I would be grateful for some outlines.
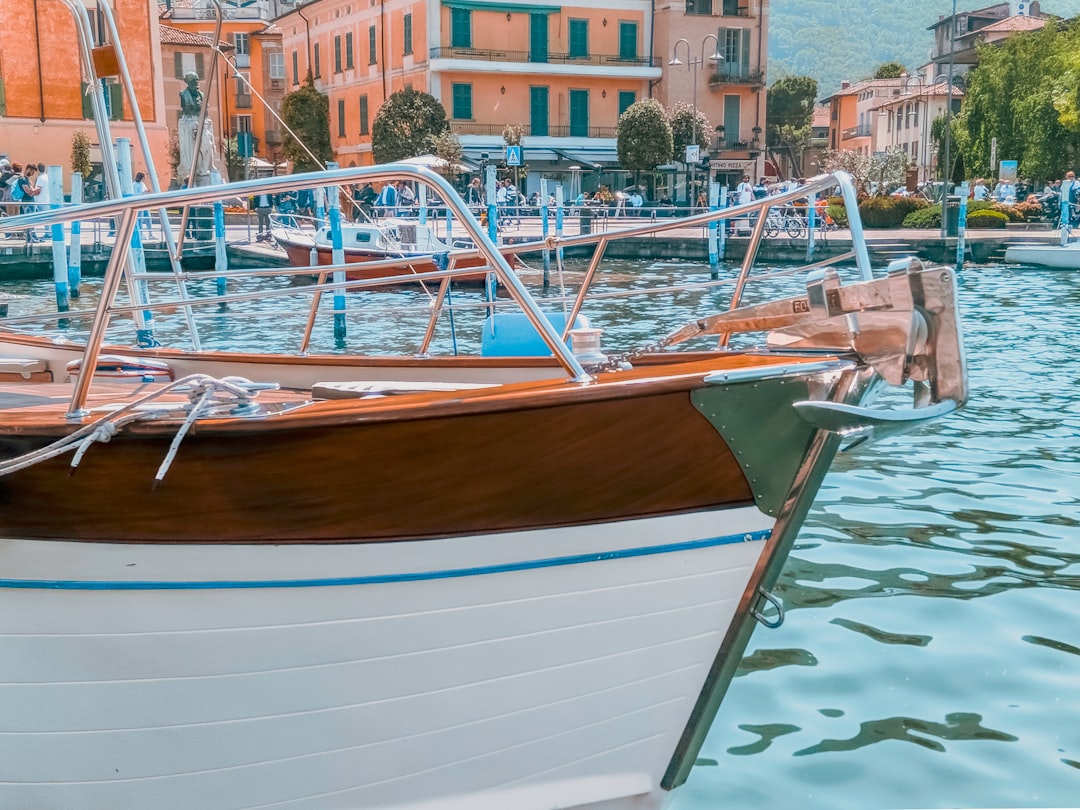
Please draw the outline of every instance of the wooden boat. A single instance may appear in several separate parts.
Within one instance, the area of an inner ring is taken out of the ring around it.
[[[341,249],[345,260],[350,266],[345,271],[346,278],[352,280],[382,277],[387,269],[370,266],[371,262],[393,259],[401,276],[410,276],[435,270],[434,256],[472,245],[471,240],[460,241],[452,245],[441,240],[429,226],[414,219],[387,218],[378,221],[344,222],[340,224]],[[300,227],[304,220],[295,216],[279,216],[272,220],[271,233],[276,242],[285,250],[292,266],[332,265],[333,261],[333,235],[329,223],[309,222],[307,227]],[[463,275],[457,280],[467,282],[482,282],[486,276],[487,260],[480,256],[461,259],[459,266],[480,268],[477,272]]]
[[[729,309],[665,330],[638,350],[599,343],[600,318],[583,327],[600,250],[558,318],[549,317],[442,178],[423,168],[388,165],[148,195],[6,220],[10,229],[91,215],[118,217],[120,235],[95,311],[63,313],[65,321],[90,320],[86,341],[30,325],[17,311],[0,323],[0,545],[4,566],[0,584],[0,805],[31,807],[353,807],[458,809],[661,808],[687,777],[755,624],[778,625],[782,606],[771,590],[830,462],[841,447],[949,413],[965,401],[966,379],[952,271],[909,261],[875,277],[855,220],[857,277],[810,266],[804,293],[748,307],[739,298],[752,273],[745,264]],[[421,339],[397,354],[385,345],[402,330],[392,302],[354,304],[364,321],[387,316],[376,352],[312,351],[317,323],[345,321],[344,292],[400,282],[392,267],[378,279],[273,287],[266,272],[185,273],[174,297],[148,301],[125,261],[139,209],[205,203],[207,198],[399,178],[424,182],[453,206],[510,296],[499,301],[446,299],[448,280],[471,272],[452,250],[445,267],[421,275],[440,290],[422,309]],[[296,350],[238,351],[188,338],[174,346],[139,348],[151,312],[163,341],[168,320],[198,324],[194,313],[228,307],[232,317],[274,315],[282,329],[298,295],[311,302]],[[864,404],[884,384],[913,386],[913,408],[883,411]],[[711,222],[714,212],[627,227],[627,237]],[[811,180],[798,194],[839,186],[857,210],[850,180],[841,175]],[[727,212],[741,217],[791,202],[794,192]],[[201,278],[226,278],[232,289],[194,299]],[[607,243],[621,233],[566,238],[564,244]],[[758,333],[761,341],[732,349],[727,336]],[[236,284],[245,273],[261,281],[260,291]]]
[[[1020,244],[1007,246],[1005,254],[1005,261],[1011,263],[1042,266],[1051,268],[1073,270],[1080,269],[1080,242],[1072,242],[1064,245],[1057,245],[1045,243]]]

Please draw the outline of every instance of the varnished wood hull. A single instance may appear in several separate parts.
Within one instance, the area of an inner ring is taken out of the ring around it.
[[[401,266],[394,268],[365,269],[362,264],[396,258],[381,251],[374,251],[351,248],[343,251],[345,261],[352,266],[348,267],[345,272],[347,280],[366,280],[374,278],[393,277],[400,276],[404,278],[420,273],[434,272],[437,267],[429,260],[412,260],[408,257],[401,257]],[[279,237],[278,242],[287,253],[291,265],[295,267],[303,267],[311,265],[310,245],[301,244]],[[331,248],[319,245],[316,249],[318,264],[324,266],[333,264]],[[487,262],[482,258],[468,258],[459,260],[456,266],[464,268],[473,267],[486,268]],[[479,270],[475,273],[461,274],[455,281],[476,282],[483,282],[487,270]]]

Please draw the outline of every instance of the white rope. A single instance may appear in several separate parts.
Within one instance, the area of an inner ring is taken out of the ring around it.
[[[246,404],[256,397],[260,389],[277,388],[277,384],[259,384],[242,377],[231,376],[219,379],[203,374],[193,374],[170,383],[107,413],[97,420],[41,448],[0,463],[0,477],[17,472],[74,450],[70,466],[72,475],[90,447],[98,443],[107,443],[118,434],[121,427],[132,422],[156,417],[154,412],[140,409],[146,404],[159,399],[167,393],[185,391],[188,395],[190,405],[180,406],[189,408],[187,417],[181,425],[155,478],[155,487],[159,484],[174,459],[179,446],[195,421],[219,405]]]

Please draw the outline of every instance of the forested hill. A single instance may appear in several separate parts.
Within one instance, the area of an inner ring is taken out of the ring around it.
[[[857,81],[871,76],[876,68],[884,62],[897,61],[913,70],[927,62],[933,45],[932,34],[927,28],[953,9],[949,0],[861,0],[857,3],[832,0],[770,0],[768,74],[769,84],[785,76],[807,75],[818,80],[820,99],[836,91],[843,80]],[[1041,0],[1041,11],[1067,18],[1080,14],[1080,0]],[[958,0],[958,10],[973,10],[994,5],[993,0]]]

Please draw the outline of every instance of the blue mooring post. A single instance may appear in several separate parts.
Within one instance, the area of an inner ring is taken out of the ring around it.
[[[64,228],[63,223],[53,223],[51,227],[51,233],[53,257],[53,266],[57,308],[57,312],[66,312],[70,311],[68,272],[66,249],[64,239]],[[62,168],[57,165],[49,165],[47,169],[49,178],[48,189],[50,197],[50,209],[59,209],[63,201],[63,185]]]
[[[329,198],[329,222],[332,262],[338,269],[334,269],[333,278],[335,284],[345,284],[344,258],[340,204],[340,195],[336,186],[326,187],[324,194]],[[345,290],[339,287],[335,289],[333,298],[334,324],[333,329],[336,348],[344,348],[347,336]],[[337,162],[328,162],[327,169],[331,170],[339,168]]]
[[[498,213],[496,203],[496,191],[495,187],[496,179],[496,166],[492,165],[486,166],[485,189],[485,197],[487,206],[488,230],[488,234],[493,243],[498,244]]]
[[[564,208],[565,206],[563,185],[559,184],[555,189],[556,207],[556,211],[555,232],[557,239],[561,240],[564,232]],[[557,263],[559,267],[563,267],[563,248],[559,246],[556,250]]]
[[[426,225],[427,219],[427,185],[422,183],[418,187],[417,197],[418,207],[418,224],[422,225]]]
[[[720,219],[718,222],[718,254],[720,259],[726,258],[727,219]],[[726,186],[721,185],[719,192],[719,207],[721,211],[728,207],[728,190]]]
[[[807,231],[808,229],[806,260],[808,263],[812,261],[816,246],[815,244],[816,222],[817,213],[816,208],[816,201],[817,197],[816,193],[811,193],[807,198]]]
[[[710,223],[708,230],[708,247],[710,275],[713,279],[718,278],[719,262],[719,253],[718,240],[719,222],[715,220]],[[719,207],[719,184],[715,182],[709,182],[708,198],[710,211],[717,211]]]
[[[549,233],[549,226],[548,217],[549,213],[548,198],[548,186],[546,178],[541,178],[540,183],[540,209],[542,236],[545,241],[545,246],[542,251],[543,267],[543,285],[544,289],[548,288],[550,280],[549,276],[550,272],[550,250],[546,247],[546,243]]]
[[[224,273],[228,268],[228,263],[226,245],[226,235],[223,204],[220,200],[213,203],[213,213],[215,252],[215,270]],[[219,275],[216,280],[217,295],[224,296],[227,292],[227,278]],[[221,185],[221,174],[216,171],[211,171],[211,184],[216,185]],[[219,304],[219,311],[227,310],[227,304]]]
[[[966,246],[966,225],[968,194],[968,187],[966,182],[959,187],[960,200],[958,218],[958,233],[955,270],[959,273],[963,268]]]
[[[80,220],[73,220],[70,226],[68,252],[68,277],[69,293],[72,298],[78,298],[80,294],[81,274],[81,224]],[[83,198],[83,177],[81,173],[74,172],[71,181],[71,205],[76,206],[81,205]]]
[[[132,153],[130,138],[118,138],[115,146],[119,178],[122,197],[127,198],[133,196]],[[161,345],[154,336],[154,319],[152,310],[139,310],[136,315],[136,332],[137,344],[144,349]],[[137,220],[131,236],[130,266],[135,276],[145,276],[146,272],[145,256],[142,245],[140,231]],[[149,299],[148,285],[144,278],[131,283],[133,303],[138,304],[146,303]]]
[[[317,221],[321,223],[325,220],[326,212],[326,191],[321,187],[316,187],[313,191],[315,206],[315,216]],[[329,162],[326,169],[330,168]],[[336,162],[334,166],[336,169]]]

